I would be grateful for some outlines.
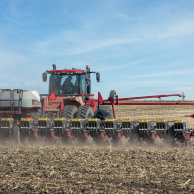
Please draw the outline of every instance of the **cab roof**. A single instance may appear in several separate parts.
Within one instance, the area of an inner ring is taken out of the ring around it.
[[[47,73],[54,74],[85,74],[88,72],[84,70],[79,70],[73,69],[75,70],[70,69],[67,69],[63,70],[51,70]]]

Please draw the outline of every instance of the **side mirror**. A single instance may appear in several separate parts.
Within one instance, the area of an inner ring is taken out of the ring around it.
[[[42,75],[43,82],[46,82],[47,80],[47,73],[45,71]]]
[[[96,73],[96,78],[97,82],[100,82],[100,73]]]

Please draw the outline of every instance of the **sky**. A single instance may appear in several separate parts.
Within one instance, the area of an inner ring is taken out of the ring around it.
[[[96,71],[100,73],[101,79],[99,83],[96,83],[95,74],[91,74],[92,88],[92,92],[97,98],[97,93],[101,92],[103,98],[108,98],[110,90],[115,90],[119,97],[131,97],[152,95],[175,94],[179,94],[183,91],[187,100],[194,100],[194,0],[150,0],[148,1],[142,0],[56,0],[0,0],[0,89],[15,89],[36,90],[41,94],[48,93],[48,82],[42,82],[42,72],[52,69],[52,64],[55,63],[58,69],[71,68],[85,69],[86,65],[89,65],[91,71]],[[174,99],[175,100],[181,100],[177,97],[170,98],[161,98],[164,100]]]

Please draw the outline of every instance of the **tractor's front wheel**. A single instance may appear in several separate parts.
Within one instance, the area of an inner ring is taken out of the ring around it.
[[[94,115],[93,111],[91,107],[87,105],[81,105],[83,106],[79,106],[77,113],[77,118],[84,119],[90,118]]]

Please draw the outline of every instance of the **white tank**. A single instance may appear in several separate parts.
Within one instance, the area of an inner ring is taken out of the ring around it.
[[[21,95],[21,106],[20,108],[24,110],[31,109],[36,109],[41,107],[40,98],[40,96],[37,91],[29,91],[23,90],[23,94],[22,96],[22,91],[20,94],[19,90],[14,90],[13,95],[14,96],[13,101],[14,107],[16,107],[17,109],[19,102],[19,95]],[[0,91],[0,110],[7,109],[5,108],[10,108],[11,101],[10,92],[12,91],[8,90],[4,90]]]

